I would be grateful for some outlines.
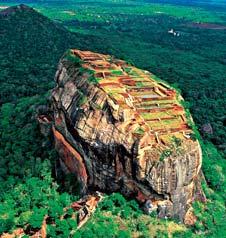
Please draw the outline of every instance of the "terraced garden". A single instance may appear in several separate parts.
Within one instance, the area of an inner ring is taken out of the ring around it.
[[[115,107],[123,108],[124,116],[125,120],[121,129],[124,130],[132,130],[134,135],[138,137],[147,133],[146,140],[150,142],[150,144],[159,143],[166,145],[170,143],[173,137],[179,138],[185,140],[189,139],[192,132],[188,124],[184,110],[180,103],[182,99],[176,91],[164,82],[157,81],[152,74],[147,71],[139,69],[130,65],[125,61],[113,59],[108,55],[99,54],[88,51],[71,50],[70,54],[76,58],[78,58],[83,68],[93,73],[94,77],[99,78],[96,81],[101,89],[104,90],[115,103]]]

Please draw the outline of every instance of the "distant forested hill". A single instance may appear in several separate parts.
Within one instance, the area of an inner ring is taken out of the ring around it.
[[[70,47],[79,48],[90,48],[93,43],[94,37],[83,36],[71,33],[62,26],[51,21],[47,18],[27,6],[20,7],[14,7],[9,10],[4,10],[0,12],[0,68],[1,72],[0,77],[0,104],[7,102],[13,102],[22,97],[45,93],[54,86],[54,82],[53,80],[56,69],[57,63],[64,52]]]

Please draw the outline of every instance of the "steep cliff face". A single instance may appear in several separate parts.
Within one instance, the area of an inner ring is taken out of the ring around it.
[[[81,187],[81,192],[84,194],[91,190],[98,190],[110,192],[119,191],[126,196],[135,198],[145,205],[147,211],[157,210],[160,217],[177,217],[182,220],[188,210],[198,188],[198,176],[200,169],[202,156],[199,143],[195,140],[184,109],[180,103],[180,95],[166,84],[155,79],[152,74],[129,65],[123,61],[115,59],[107,55],[103,55],[86,51],[71,50],[64,55],[60,62],[56,77],[57,85],[52,94],[52,105],[54,113],[53,130],[56,148],[60,156],[60,162],[65,172],[71,172],[77,174]]]

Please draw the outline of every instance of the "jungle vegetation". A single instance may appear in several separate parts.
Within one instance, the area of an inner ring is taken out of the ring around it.
[[[26,227],[27,231],[39,228],[44,217],[48,215],[57,226],[48,226],[48,237],[107,237],[132,237],[186,237],[224,237],[225,225],[225,175],[226,167],[224,158],[226,146],[225,114],[226,37],[226,30],[209,29],[210,25],[198,27],[192,23],[202,20],[222,27],[225,23],[225,12],[220,3],[216,8],[197,6],[199,15],[193,15],[193,7],[179,4],[159,5],[148,5],[150,1],[115,1],[96,2],[92,1],[71,5],[69,1],[47,1],[28,1],[47,18],[31,9],[24,11],[15,11],[7,16],[0,14],[0,191],[0,233],[9,232],[19,227]],[[72,188],[73,184],[68,179],[66,188],[57,178],[53,169],[57,157],[50,139],[46,139],[40,135],[38,124],[35,118],[38,106],[46,104],[54,84],[53,80],[59,58],[69,48],[87,49],[114,55],[119,58],[123,58],[139,67],[149,70],[159,77],[180,88],[202,137],[201,142],[203,153],[203,170],[205,177],[203,188],[208,199],[206,204],[195,202],[194,207],[198,219],[194,227],[186,227],[174,221],[160,220],[143,214],[135,201],[127,201],[119,194],[108,195],[100,205],[92,218],[79,232],[75,232],[77,223],[71,218],[73,211],[69,211],[66,219],[60,220],[64,208],[77,199],[77,195]],[[212,131],[206,131],[202,129],[205,124],[211,125]],[[179,36],[168,33],[172,28]],[[154,13],[164,11],[169,14]]]

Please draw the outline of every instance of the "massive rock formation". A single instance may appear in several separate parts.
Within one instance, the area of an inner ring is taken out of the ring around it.
[[[191,119],[186,111],[181,105],[182,98],[176,91],[154,77],[151,73],[136,68],[123,61],[114,59],[110,56],[85,51],[71,50],[66,53],[61,60],[55,77],[57,85],[52,94],[52,106],[54,114],[53,127],[56,148],[60,157],[60,162],[64,171],[76,174],[81,186],[81,192],[85,195],[88,191],[97,190],[108,192],[119,191],[126,196],[135,198],[145,205],[147,211],[157,210],[160,217],[177,217],[182,221],[199,187],[198,175],[200,170],[202,156],[199,143],[195,138],[190,125]]]

